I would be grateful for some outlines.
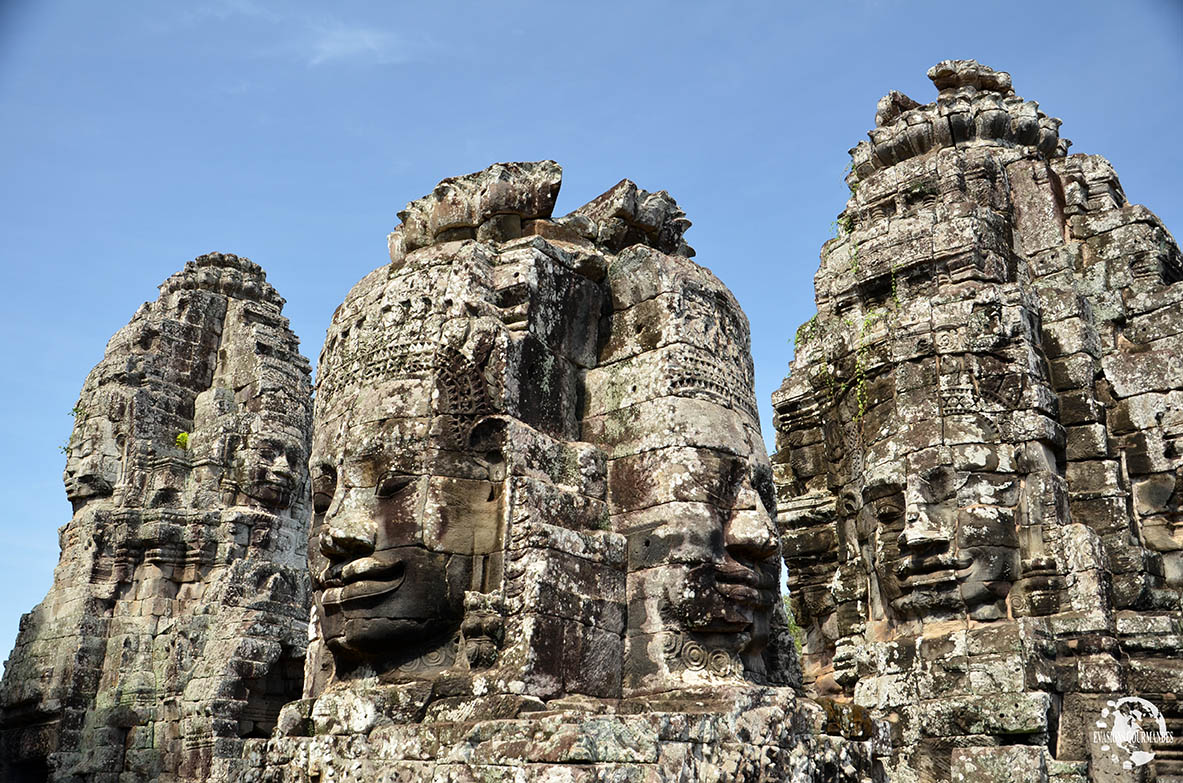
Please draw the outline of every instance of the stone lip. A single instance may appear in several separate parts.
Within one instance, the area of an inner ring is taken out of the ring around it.
[[[852,187],[883,169],[942,148],[984,145],[1034,148],[1043,158],[1064,157],[1071,142],[1060,137],[1058,131],[1062,121],[1041,112],[1037,102],[1024,100],[1013,92],[1009,73],[994,70],[973,60],[945,60],[927,71],[940,93],[935,102],[923,105],[897,91],[892,91],[878,102],[875,128],[868,132],[871,141],[862,141],[850,151],[852,162],[847,182]]]

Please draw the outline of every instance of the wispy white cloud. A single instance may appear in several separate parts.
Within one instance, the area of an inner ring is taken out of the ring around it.
[[[255,56],[285,59],[302,63],[309,67],[346,64],[361,65],[387,65],[407,62],[422,57],[431,47],[425,38],[410,38],[387,29],[380,24],[346,22],[336,17],[319,13],[314,16],[279,6],[268,6],[256,0],[204,0],[170,16],[150,18],[148,27],[157,33],[175,34],[178,30],[198,28],[203,25],[235,26],[261,35],[260,44],[244,50]]]
[[[310,25],[311,39],[308,49],[308,65],[313,67],[334,62],[351,62],[382,65],[405,62],[411,59],[411,47],[408,42],[393,33],[376,27],[360,25],[348,25],[334,20],[329,22]]]

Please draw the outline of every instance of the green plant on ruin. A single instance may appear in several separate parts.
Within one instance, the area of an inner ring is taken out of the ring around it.
[[[830,227],[834,238],[842,238],[852,233],[854,226],[854,222],[852,216],[844,212],[831,222]]]
[[[856,196],[860,183],[857,179],[852,180],[851,177],[854,172],[853,160],[848,160],[845,165],[842,171],[842,176],[852,196]]]
[[[826,387],[831,402],[835,401],[838,395],[838,383],[834,372],[830,369],[831,355],[834,349],[834,335],[828,331],[819,315],[816,314],[799,326],[795,334],[793,342],[795,354],[799,352],[810,344],[821,343],[820,361],[815,365],[818,369],[816,378]]]
[[[910,184],[905,192],[910,196],[917,197],[923,197],[937,195],[939,192],[936,181],[928,177],[924,177]]]
[[[794,341],[794,349],[798,350],[820,334],[821,326],[820,328],[817,313],[807,321],[799,326],[795,334]]]
[[[783,599],[786,614],[788,630],[793,640],[794,647],[798,657],[802,652],[805,639],[805,631],[797,622],[792,608],[790,596],[785,595]]]
[[[867,312],[864,316],[859,331],[858,347],[855,353],[855,376],[854,380],[857,409],[855,421],[861,421],[867,410],[868,404],[866,373],[869,344],[866,338],[869,331],[875,322],[886,315],[886,309],[874,309]]]
[[[75,429],[79,423],[87,419],[89,415],[83,405],[77,404],[68,413],[73,416]],[[59,452],[65,454],[68,458],[71,453],[71,444],[73,437],[73,427],[71,433],[64,444],[58,446]]]
[[[186,450],[188,449],[190,436],[188,432],[182,431],[175,436],[175,445],[179,448]]]

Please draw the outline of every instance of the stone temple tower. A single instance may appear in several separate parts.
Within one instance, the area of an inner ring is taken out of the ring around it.
[[[309,366],[281,313],[283,302],[258,265],[232,254],[204,254],[162,284],[158,300],[145,304],[109,342],[104,357],[86,378],[77,405],[64,478],[74,517],[60,530],[61,556],[53,585],[43,602],[25,615],[0,688],[0,780],[61,782],[206,781],[219,758],[237,757],[246,738],[269,736],[283,703],[301,693],[309,601],[305,551],[310,505],[307,463],[311,425]]]
[[[567,216],[553,216],[562,170],[554,161],[504,163],[440,182],[432,193],[408,204],[388,242],[391,260],[358,282],[335,314],[319,359],[310,468],[313,514],[308,543],[314,610],[305,697],[283,708],[273,738],[250,740],[228,780],[280,782],[577,781],[871,783],[879,780],[881,737],[846,738],[829,733],[824,707],[799,697],[794,650],[779,589],[779,554],[771,470],[758,430],[747,318],[722,282],[697,262],[682,236],[690,223],[669,193],[645,191],[626,179]]]
[[[792,372],[774,395],[778,516],[796,619],[805,630],[803,673],[808,691],[865,707],[892,726],[892,780],[1164,780],[1180,774],[1183,666],[1180,650],[1180,591],[1183,587],[1183,453],[1183,261],[1175,241],[1151,211],[1128,203],[1111,164],[1097,155],[1068,155],[1059,122],[1012,92],[1010,75],[965,59],[943,62],[928,71],[939,96],[924,106],[894,90],[879,102],[874,130],[851,151],[850,196],[815,275],[817,315],[798,329]],[[1133,726],[1143,732],[1123,741],[1120,728]]]

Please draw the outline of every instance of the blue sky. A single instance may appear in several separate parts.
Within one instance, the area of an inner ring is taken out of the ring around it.
[[[248,256],[266,268],[308,356],[315,360],[332,312],[355,281],[385,261],[385,236],[397,222],[396,211],[444,177],[478,170],[496,161],[555,158],[566,170],[557,212],[565,214],[627,176],[646,189],[668,189],[695,222],[687,237],[703,262],[734,290],[752,322],[758,394],[769,442],[769,395],[786,373],[795,327],[813,314],[812,279],[830,223],[844,205],[846,152],[872,127],[877,98],[896,88],[925,103],[936,95],[924,72],[940,59],[971,57],[1012,74],[1016,91],[1063,121],[1073,152],[1100,153],[1114,162],[1130,200],[1153,208],[1176,232],[1183,226],[1183,149],[1176,140],[1183,121],[1183,4],[1178,0],[964,3],[875,0],[819,2],[349,2],[336,4],[242,0],[179,3],[4,0],[0,5],[0,247],[5,293],[0,311],[2,464],[8,499],[0,528],[0,654],[11,648],[19,616],[44,597],[57,559],[57,529],[71,518],[60,479],[73,406],[85,375],[101,357],[107,339],[187,260],[213,249]]]

